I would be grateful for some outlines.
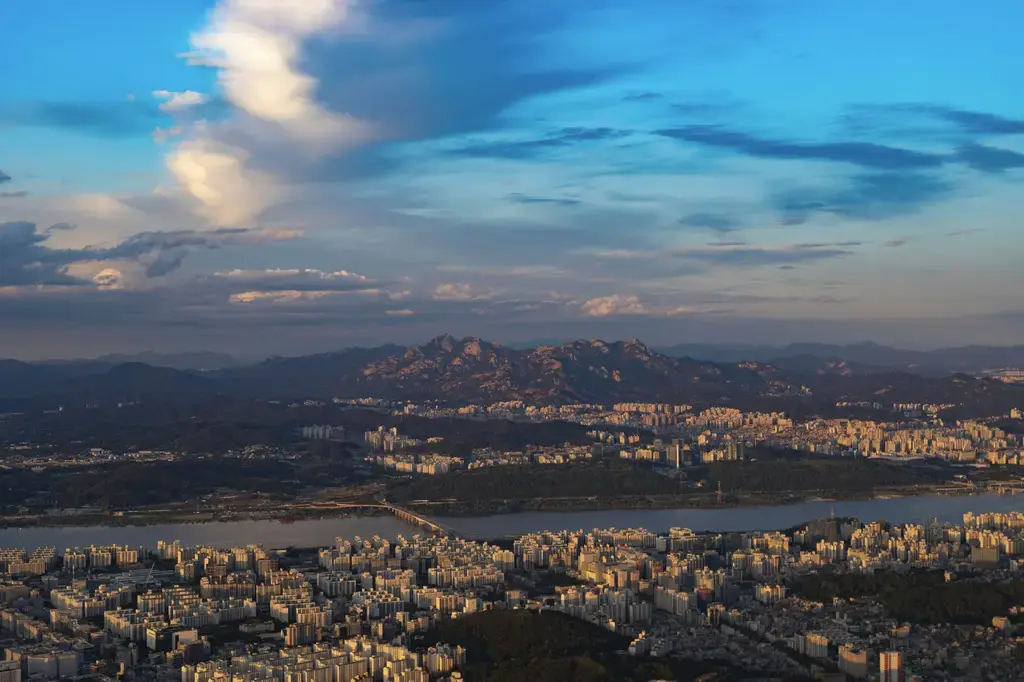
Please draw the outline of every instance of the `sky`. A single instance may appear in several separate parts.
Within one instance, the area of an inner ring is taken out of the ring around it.
[[[420,342],[444,332],[510,342],[597,337],[671,343],[879,342],[914,348],[1024,342],[1024,175],[1023,4],[1016,0],[860,0],[559,0],[178,0],[71,2],[63,0],[5,0],[0,34],[0,358],[87,357],[109,352],[214,350],[248,356],[318,352],[353,345]]]

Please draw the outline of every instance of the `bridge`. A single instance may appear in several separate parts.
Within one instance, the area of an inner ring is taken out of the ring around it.
[[[399,506],[385,502],[381,506],[391,512],[398,518],[408,523],[413,523],[420,526],[433,533],[452,538],[462,538],[461,534],[457,531],[449,526],[437,522],[425,516],[417,514],[409,510]]]
[[[315,503],[307,506],[311,508],[340,510],[349,509],[372,509],[386,511],[393,514],[399,519],[408,523],[419,526],[428,532],[451,538],[462,538],[461,533],[453,528],[435,521],[425,516],[411,511],[403,507],[390,503],[385,498],[373,503]]]

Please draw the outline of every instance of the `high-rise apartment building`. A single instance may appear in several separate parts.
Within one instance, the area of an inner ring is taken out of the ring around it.
[[[903,670],[902,655],[900,652],[891,651],[880,653],[880,682],[903,682]]]

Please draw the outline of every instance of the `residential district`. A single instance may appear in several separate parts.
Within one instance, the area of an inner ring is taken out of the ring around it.
[[[594,442],[591,446],[532,447],[526,450],[500,451],[487,448],[474,449],[471,457],[424,453],[420,446],[444,442],[439,435],[423,441],[403,436],[397,427],[381,428],[363,433],[363,441],[370,451],[367,461],[392,471],[436,475],[459,469],[522,464],[560,464],[613,453],[624,459],[665,465],[677,469],[718,461],[742,460],[746,448],[774,448],[831,456],[861,456],[903,461],[932,458],[976,466],[1024,464],[1024,436],[1005,431],[991,423],[970,420],[947,422],[934,416],[942,405],[903,404],[891,406],[905,416],[904,420],[888,422],[848,419],[813,419],[799,423],[781,413],[744,412],[735,408],[715,407],[694,413],[689,405],[633,403],[616,404],[610,409],[594,405],[572,405],[556,407],[534,407],[516,402],[449,409],[408,404],[394,412],[439,418],[451,415],[541,421],[558,419],[595,427],[588,434]],[[332,426],[307,427],[303,433],[328,433]],[[1022,412],[1014,408],[1006,418],[1019,420]],[[654,434],[653,443],[639,432]]]
[[[395,419],[411,415],[433,419],[507,420],[521,422],[563,421],[587,426],[591,444],[571,446],[533,446],[519,450],[475,449],[470,457],[446,455],[444,435],[412,439],[395,426],[377,428],[358,435],[339,425],[317,424],[299,427],[294,435],[305,441],[321,440],[359,442],[367,446],[366,462],[399,473],[444,474],[454,470],[514,464],[563,464],[603,454],[677,468],[742,458],[746,448],[775,448],[829,456],[865,456],[899,461],[932,458],[968,465],[1024,465],[1024,435],[1000,427],[1000,422],[1020,422],[1024,417],[1020,408],[982,420],[946,420],[937,415],[951,405],[874,403],[843,406],[869,408],[894,415],[890,422],[844,418],[798,421],[781,412],[760,413],[719,406],[697,411],[690,405],[657,403],[621,403],[609,406],[585,404],[539,406],[516,401],[458,407],[363,398],[356,400],[334,399],[341,421],[346,410],[372,410]],[[76,451],[40,443],[8,443],[1,467],[23,469],[62,468],[120,462],[170,461],[199,454],[249,459],[294,460],[299,453],[291,447],[255,445],[224,451],[200,453],[171,450],[142,450],[116,451],[96,446]],[[322,401],[307,400],[288,407],[326,407]]]
[[[541,532],[498,544],[466,540],[451,534],[339,539],[334,546],[316,550],[270,550],[257,545],[224,549],[161,541],[153,548],[118,546],[0,550],[0,682],[62,678],[206,681],[295,680],[324,682],[460,680],[475,654],[456,643],[421,643],[417,636],[450,619],[469,618],[481,611],[511,609],[558,611],[623,635],[631,642],[621,656],[723,661],[760,674],[758,679],[783,679],[797,675],[840,680],[1023,680],[1021,621],[1024,604],[1016,603],[974,622],[928,622],[911,616],[898,619],[874,597],[835,597],[821,603],[799,595],[801,582],[819,576],[937,575],[943,585],[981,588],[1021,584],[1024,549],[1024,513],[965,515],[962,524],[893,525],[826,518],[786,532],[696,534],[680,527],[663,534],[639,529]]]

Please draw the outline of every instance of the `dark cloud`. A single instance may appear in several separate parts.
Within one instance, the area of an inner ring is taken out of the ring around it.
[[[641,194],[619,191],[608,191],[605,195],[608,200],[626,203],[649,203],[659,201],[659,197],[655,195]]]
[[[574,127],[562,129],[546,137],[529,140],[509,142],[496,142],[471,144],[451,151],[456,154],[468,156],[519,159],[532,158],[547,150],[563,148],[582,143],[603,141],[625,137],[630,132],[605,127],[597,128],[587,128]]]
[[[594,9],[587,3],[568,0],[554,5],[503,1],[480,3],[445,0],[410,2],[400,0],[374,5],[374,28],[368,39],[323,42],[309,46],[304,57],[305,68],[319,80],[318,97],[329,109],[375,122],[393,142],[406,142],[505,129],[509,123],[500,117],[517,103],[545,94],[597,85],[624,73],[630,67],[621,63],[621,55],[608,55],[603,62],[561,59],[557,35]],[[342,156],[334,162],[320,163],[314,172],[321,178],[349,177],[385,171],[394,165],[383,158],[385,145]],[[378,40],[377,36],[411,36],[403,40]]]
[[[664,96],[660,93],[647,91],[649,92],[639,92],[630,94],[623,98],[626,101],[644,101],[661,100]]]
[[[695,228],[706,229],[721,233],[728,233],[736,231],[743,227],[743,223],[734,217],[720,213],[698,212],[683,217],[679,220],[679,224],[689,227]]]
[[[780,211],[784,223],[792,225],[804,223],[815,213],[826,213],[848,218],[871,220],[879,220],[912,213],[929,204],[948,198],[955,191],[952,183],[932,175],[921,173],[869,173],[853,176],[847,185],[832,189],[810,188],[798,188],[779,192],[773,198],[774,206]]]
[[[912,109],[924,113],[930,114],[955,125],[964,132],[973,134],[987,135],[1024,134],[1024,119],[1013,119],[1000,116],[996,114],[959,109],[937,105],[910,105]]]
[[[864,242],[858,241],[845,241],[843,242],[826,242],[804,243],[795,244],[792,248],[799,250],[831,248],[845,248],[862,246]]]
[[[184,249],[175,249],[177,250],[158,251],[153,259],[146,265],[146,276],[150,278],[162,277],[178,269],[181,265],[188,254],[188,251]]]
[[[674,255],[679,258],[717,265],[725,265],[741,267],[754,267],[778,265],[789,265],[838,258],[853,255],[855,252],[844,246],[853,246],[854,242],[845,243],[842,249],[839,244],[821,246],[813,244],[796,245],[780,248],[769,248],[743,245],[721,244],[705,248],[679,250]]]
[[[701,119],[704,118],[719,117],[735,111],[741,106],[738,103],[729,101],[689,101],[687,102],[680,102],[672,104],[672,109],[679,114],[685,117]]]
[[[0,223],[0,286],[53,285],[78,285],[88,283],[67,273],[70,265],[81,262],[126,260],[143,263],[148,277],[160,277],[177,269],[193,249],[214,249],[253,238],[259,232],[242,229],[222,229],[206,233],[188,231],[139,233],[112,247],[88,247],[80,249],[64,249],[50,248],[45,244],[55,232],[70,230],[75,228],[67,223],[58,223],[42,231],[33,223],[25,221]]]
[[[209,250],[244,243],[253,239],[260,239],[260,231],[241,228],[222,228],[209,232],[182,231],[160,232],[145,232],[134,235],[114,247],[103,249],[87,249],[92,256],[91,260],[130,260],[142,262],[146,267],[146,275],[151,278],[162,277],[178,269],[190,253],[197,249]]]
[[[11,181],[12,177],[2,171],[0,171],[0,184],[2,184]]]
[[[154,103],[139,101],[117,102],[40,102],[0,107],[0,123],[7,125],[58,128],[108,138],[148,136],[154,128],[166,118]]]
[[[914,138],[944,142],[962,141],[965,135],[970,138],[1024,133],[1024,120],[1005,117],[997,114],[962,109],[936,104],[904,104],[860,104],[849,106],[838,121],[843,129],[851,134],[869,136],[884,136],[902,139]]]
[[[729,149],[736,152],[759,158],[817,160],[848,163],[869,168],[892,170],[940,167],[945,161],[944,157],[933,154],[866,142],[805,143],[763,138],[750,134],[709,125],[694,125],[685,127],[655,131],[660,135],[709,147]]]
[[[29,192],[24,190],[20,190],[16,191],[12,191],[0,192],[0,198],[23,198],[29,196]]]
[[[882,245],[887,248],[897,248],[907,244],[910,239],[909,237],[904,237],[887,241]]]
[[[962,229],[955,230],[945,233],[944,236],[951,237],[961,236],[983,232],[986,230],[983,228],[964,228]]]
[[[955,156],[961,162],[976,170],[989,173],[999,173],[1016,168],[1024,168],[1024,154],[1008,150],[991,147],[975,143],[967,143],[957,149]]]
[[[22,221],[0,223],[0,286],[45,285],[74,285],[82,281],[65,274],[66,267],[77,260],[86,260],[78,257],[77,251],[51,249],[42,245],[50,236],[45,232],[38,232],[34,223]]]
[[[193,247],[210,248],[219,248],[232,238],[251,232],[243,228],[222,228],[210,232],[182,231],[160,232],[143,232],[132,236],[116,246],[106,249],[90,249],[94,253],[104,254],[105,259],[129,259],[148,253],[171,251]]]
[[[507,199],[511,202],[521,204],[544,204],[564,206],[576,206],[581,204],[581,201],[576,199],[541,197],[526,195],[518,193],[514,193],[507,196]]]
[[[850,297],[842,297],[830,294],[822,294],[820,295],[814,296],[807,299],[808,302],[820,304],[833,304],[844,303],[850,301]]]

